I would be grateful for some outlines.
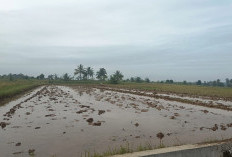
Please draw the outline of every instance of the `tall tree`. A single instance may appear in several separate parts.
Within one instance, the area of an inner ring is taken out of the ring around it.
[[[78,75],[79,73],[79,80],[82,80],[82,77],[85,72],[84,68],[82,64],[81,64],[76,68],[78,69],[75,69],[74,75]]]
[[[87,67],[86,71],[87,77],[88,80],[90,76],[91,77],[93,78],[94,72],[92,68],[91,67]]]
[[[150,79],[149,78],[145,78],[145,82],[150,83]]]
[[[45,75],[43,74],[39,74],[41,75],[37,76],[37,79],[43,80],[45,77]]]
[[[131,82],[135,82],[135,78],[133,77],[131,77],[130,80]]]
[[[123,75],[120,71],[117,70],[114,74],[110,76],[110,83],[114,84],[118,84],[119,82],[120,81],[121,81],[124,76]]]
[[[116,79],[119,81],[121,81],[123,78],[124,77],[122,73],[118,70],[117,70],[114,75],[115,75]]]
[[[226,78],[226,86],[229,87],[230,83],[230,82],[229,78]]]
[[[9,80],[12,81],[13,81],[13,77],[11,73],[9,75]]]
[[[104,80],[105,81],[107,77],[107,73],[105,69],[104,68],[100,68],[99,71],[97,71],[96,75],[97,79],[102,80]]]
[[[135,82],[140,83],[143,81],[141,77],[136,77],[135,80]]]
[[[196,85],[201,85],[202,83],[201,79],[200,81],[199,79],[196,83]]]
[[[69,73],[65,73],[63,76],[63,80],[66,81],[67,81],[71,80],[70,76],[67,74]]]
[[[54,75],[48,75],[49,84],[50,83],[52,83],[54,79]]]

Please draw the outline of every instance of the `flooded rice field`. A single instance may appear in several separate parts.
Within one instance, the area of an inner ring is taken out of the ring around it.
[[[80,86],[71,87],[61,86],[43,86],[15,101],[13,101],[0,108],[0,156],[29,156],[33,154],[36,156],[77,156],[81,156],[85,151],[90,152],[104,152],[110,149],[118,148],[122,145],[129,143],[131,147],[136,149],[137,145],[143,145],[147,143],[154,145],[159,146],[160,140],[156,135],[161,132],[164,136],[161,142],[166,146],[198,143],[226,139],[232,137],[232,111],[225,110],[193,105],[191,104],[147,96],[116,91],[109,89],[102,89]],[[232,101],[216,100],[207,100],[207,102],[218,103],[221,105],[232,106]],[[177,97],[169,94],[170,97]]]

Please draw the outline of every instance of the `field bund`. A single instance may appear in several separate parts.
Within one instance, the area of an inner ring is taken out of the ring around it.
[[[197,143],[228,139],[232,137],[232,116],[231,111],[227,110],[194,105],[186,103],[125,92],[116,91],[112,89],[99,89],[94,87],[76,86],[72,87],[62,86],[43,86],[24,96],[17,100],[0,107],[0,156],[29,156],[30,152],[38,156],[83,156],[83,154],[92,154],[95,152],[100,153],[119,149],[124,146],[133,151],[138,151],[142,147],[154,148]],[[214,100],[210,101],[206,98],[205,102],[215,105],[219,104],[231,107],[232,105],[231,101]],[[161,140],[157,136],[161,132],[164,136]],[[177,95],[169,95],[171,97],[177,97]]]
[[[229,151],[231,151],[232,145],[232,143],[213,143],[215,144],[196,145],[186,145],[173,147],[163,148],[159,149],[133,153],[122,155],[116,155],[113,157],[230,157],[231,155]]]

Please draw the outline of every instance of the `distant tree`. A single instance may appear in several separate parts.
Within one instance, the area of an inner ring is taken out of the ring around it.
[[[93,77],[91,78],[93,79],[94,72],[92,68],[91,67],[87,67],[86,71],[87,79],[89,79],[89,77]]]
[[[48,75],[49,84],[50,82],[51,84],[54,80],[54,75]]]
[[[41,75],[37,76],[37,79],[41,80],[45,79],[45,75],[43,74],[39,74]]]
[[[212,84],[212,86],[217,86],[217,81],[213,81]]]
[[[121,82],[123,78],[124,77],[122,73],[121,72],[117,70],[114,74],[110,76],[110,83],[114,84],[118,84],[120,80]]]
[[[111,75],[110,78],[109,82],[112,84],[118,84],[119,83],[115,76],[116,75]]]
[[[85,71],[84,69],[83,74],[82,80],[87,80],[87,75],[88,77],[86,70]]]
[[[183,84],[186,85],[187,83],[186,79],[185,81],[184,79]]]
[[[13,77],[11,73],[9,75],[9,80],[12,81],[13,81]]]
[[[82,64],[81,64],[76,68],[78,69],[75,69],[74,75],[78,75],[79,73],[79,78],[77,79],[81,80],[84,79],[82,77],[85,73],[85,72],[84,68]]]
[[[150,83],[150,79],[149,78],[145,78],[145,82]]]
[[[133,77],[131,77],[130,80],[131,82],[135,82],[135,78]]]
[[[201,85],[202,84],[201,80],[198,80],[196,83],[196,85]]]
[[[232,78],[231,81],[228,77],[226,80],[226,86],[228,87],[232,87]]]
[[[65,73],[63,76],[63,80],[66,81],[72,80],[71,79],[71,77],[67,74],[69,73]]]
[[[54,74],[54,80],[58,80],[59,78],[57,74]]]
[[[223,87],[224,85],[225,84],[221,82],[220,79],[216,79],[218,80],[215,82],[217,82],[217,86]]]
[[[141,77],[136,77],[135,80],[135,82],[140,83],[144,80],[141,79]]]
[[[230,86],[230,82],[229,78],[226,78],[226,86],[229,87]]]
[[[114,75],[115,75],[116,79],[119,81],[121,81],[123,78],[124,77],[122,73],[118,70],[117,70]]]
[[[100,68],[98,72],[97,70],[96,77],[96,78],[100,80],[105,81],[107,77],[107,73],[105,69],[104,68]]]

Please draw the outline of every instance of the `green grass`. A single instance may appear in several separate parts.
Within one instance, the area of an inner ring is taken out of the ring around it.
[[[204,96],[220,98],[227,98],[232,99],[232,88],[224,87],[214,87],[208,86],[188,85],[173,84],[155,83],[134,83],[122,82],[119,84],[109,84],[109,83],[105,81],[105,82],[93,80],[88,80],[90,81],[67,81],[69,82],[61,81],[56,81],[52,82],[55,84],[66,85],[90,85],[88,86],[94,85],[98,85],[103,84],[106,86],[118,88],[133,89],[150,91],[159,92],[169,93],[184,94],[198,96]]]
[[[152,83],[120,83],[122,84],[114,85],[108,85],[111,87],[123,88],[132,89],[145,90],[150,91],[171,93],[182,94],[192,95],[201,96],[217,97],[222,98],[232,98],[232,88],[220,87],[209,87],[205,86],[189,85],[184,85],[170,84]]]
[[[118,155],[130,153],[142,151],[151,150],[161,148],[159,147],[154,146],[150,143],[148,143],[141,145],[143,144],[138,145],[137,148],[133,149],[131,145],[129,143],[125,143],[127,144],[122,145],[121,144],[119,148],[109,148],[108,151],[106,151],[102,153],[96,153],[98,152],[91,153],[87,151],[82,154],[81,153],[81,157],[106,157],[116,155]]]
[[[4,104],[8,98],[9,99],[10,99],[17,95],[22,94],[24,92],[39,86],[43,84],[43,82],[35,80],[13,80],[15,81],[0,80],[0,106]]]

